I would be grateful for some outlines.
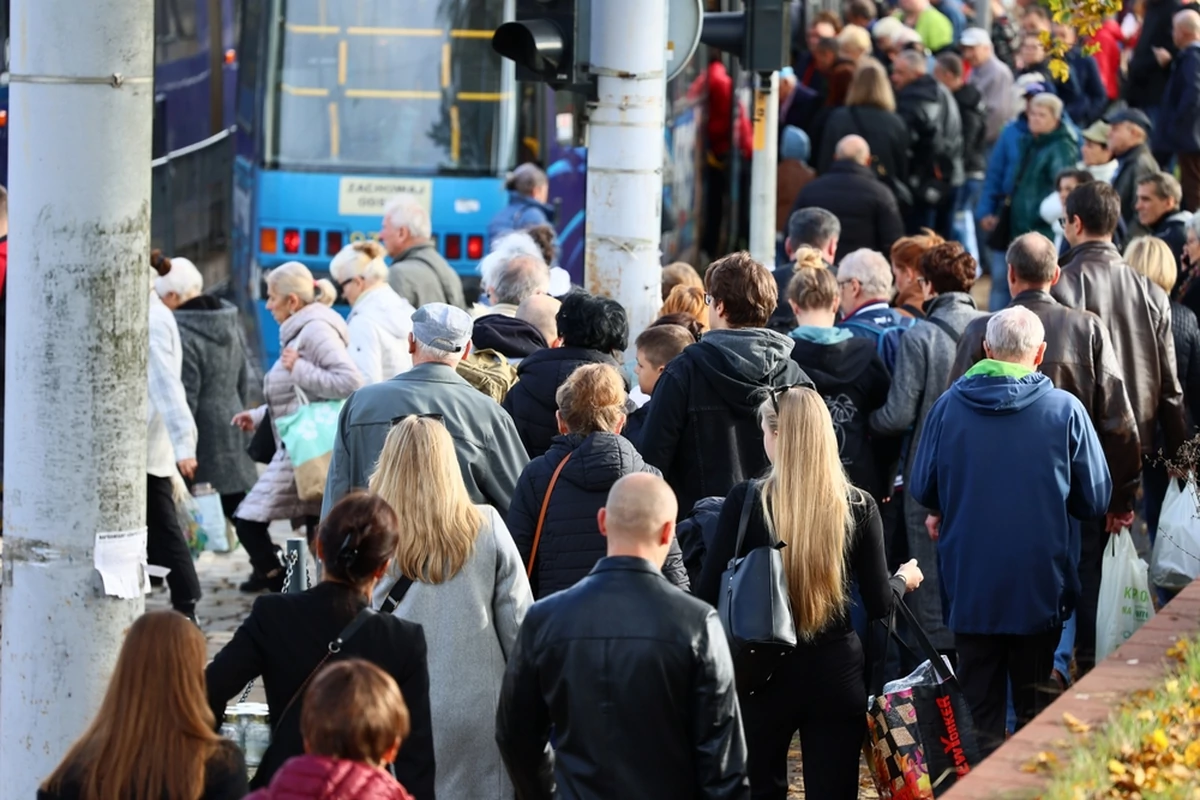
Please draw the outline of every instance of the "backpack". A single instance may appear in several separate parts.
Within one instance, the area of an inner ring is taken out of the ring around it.
[[[517,381],[517,371],[501,353],[490,348],[471,352],[467,357],[461,360],[456,370],[459,375],[474,387],[499,403],[503,401],[508,392]]]
[[[916,318],[902,316],[894,325],[879,325],[870,321],[852,318],[841,322],[841,327],[864,333],[870,338],[875,339],[877,352],[889,372],[894,372],[898,351],[900,336],[915,325]]]

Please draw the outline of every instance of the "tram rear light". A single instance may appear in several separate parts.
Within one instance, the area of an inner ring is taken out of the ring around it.
[[[341,231],[328,231],[326,237],[326,255],[336,255],[343,247],[343,235]]]
[[[294,229],[286,229],[283,235],[283,252],[290,254],[295,254],[299,252],[300,244],[300,234],[298,230]]]
[[[265,227],[260,229],[260,252],[267,253],[274,253],[278,252],[278,230],[272,227]]]
[[[480,235],[470,235],[467,240],[467,257],[471,260],[478,260],[483,257],[484,245],[484,238]]]
[[[304,251],[306,255],[319,255],[321,251],[321,232],[318,230],[306,230],[304,236]]]
[[[458,234],[448,234],[445,240],[445,257],[449,260],[460,260],[462,257],[462,237]]]

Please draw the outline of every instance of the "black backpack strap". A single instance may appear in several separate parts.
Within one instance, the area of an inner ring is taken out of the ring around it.
[[[911,304],[905,304],[899,307],[901,309],[907,311],[912,315],[914,319],[924,319],[925,315],[923,310]]]
[[[381,605],[381,612],[387,614],[391,614],[398,606],[402,601],[414,582],[411,578],[401,575],[389,592],[387,596]]]
[[[956,345],[959,343],[962,333],[956,330],[947,322],[943,319],[931,316],[925,318],[925,320],[935,325],[948,335]]]

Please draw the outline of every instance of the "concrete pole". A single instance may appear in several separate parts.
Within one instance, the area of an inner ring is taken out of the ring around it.
[[[975,15],[971,24],[975,27],[979,27],[991,34],[992,14],[991,0],[975,0],[974,6],[975,10]]]
[[[14,0],[12,6],[10,125],[11,267],[8,274],[7,397],[6,411],[2,637],[0,659],[0,800],[29,799],[97,712],[126,629],[144,610],[143,600],[107,596],[92,561],[96,533],[144,530],[146,495],[148,253],[150,233],[153,7],[151,0]]]
[[[589,115],[588,142],[585,283],[589,292],[617,299],[628,311],[631,339],[652,322],[661,305],[661,245],[665,102],[665,0],[605,0],[591,3],[591,72],[598,77],[598,98]]]
[[[751,179],[749,249],[753,258],[774,270],[776,247],[776,201],[779,128],[778,120],[779,106],[779,92],[778,73],[764,73],[756,76],[753,115],[753,152]]]

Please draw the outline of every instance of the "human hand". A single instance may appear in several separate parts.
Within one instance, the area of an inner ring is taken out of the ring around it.
[[[1153,47],[1152,51],[1159,65],[1163,67],[1168,65],[1172,59],[1170,52],[1164,48],[1160,47]]]
[[[255,429],[255,425],[252,412],[248,411],[239,412],[231,421],[231,425],[235,426],[246,432],[250,432]]]
[[[980,220],[979,223],[980,227],[984,230],[990,232],[995,229],[998,222],[998,217],[995,215],[987,215]]]
[[[896,574],[904,578],[906,587],[906,592],[911,592],[920,586],[923,580],[923,573],[919,567],[917,559],[912,559],[900,566]]]
[[[190,458],[178,461],[177,466],[179,473],[186,479],[191,480],[195,475],[198,465],[196,458]]]
[[[280,357],[280,362],[287,370],[291,371],[297,360],[299,360],[300,356],[297,350],[289,347],[283,350]]]
[[[929,514],[926,519],[925,524],[930,537],[935,542],[939,539],[941,518],[941,514]]]
[[[1132,511],[1128,511],[1121,514],[1108,513],[1106,516],[1106,532],[1110,534],[1120,534],[1123,529],[1132,526],[1134,519],[1134,515]]]

